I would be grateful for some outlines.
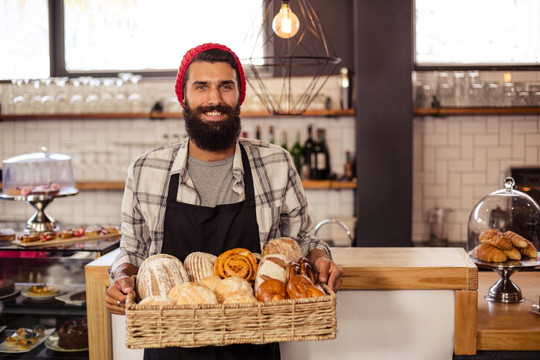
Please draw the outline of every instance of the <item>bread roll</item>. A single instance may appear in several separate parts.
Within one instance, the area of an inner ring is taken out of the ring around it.
[[[253,290],[249,282],[243,278],[239,277],[233,276],[224,279],[218,283],[214,290],[217,300],[221,303],[227,298],[235,294],[253,295]]]
[[[302,252],[298,243],[298,242],[291,238],[285,237],[280,238],[271,240],[267,242],[262,251],[262,256],[274,254],[281,254],[286,256],[291,261],[298,261],[299,258],[303,256]]]
[[[506,262],[507,258],[506,254],[500,249],[485,243],[478,244],[473,250],[473,255],[480,260],[488,262]]]
[[[138,296],[142,299],[151,296],[166,296],[173,287],[181,283],[189,281],[188,275],[181,261],[175,257],[167,254],[158,254],[149,257],[142,263],[138,271],[136,284]]]
[[[211,254],[203,252],[193,252],[186,257],[184,261],[184,266],[189,276],[191,281],[199,283],[202,279],[214,274],[214,264],[217,257]]]
[[[271,279],[276,279],[286,283],[286,269],[287,265],[290,261],[286,255],[280,254],[271,254],[263,257],[260,262],[258,267],[257,272],[255,279],[254,287],[255,293],[263,281]]]
[[[225,299],[223,302],[224,304],[239,303],[255,303],[259,301],[252,295],[250,294],[233,294]]]
[[[171,298],[168,296],[150,296],[140,301],[138,305],[174,305],[175,301]]]
[[[256,295],[258,300],[264,302],[275,301],[282,300],[290,298],[287,293],[286,286],[285,282],[280,280],[274,279],[269,279],[262,282],[256,291]]]
[[[196,304],[217,304],[218,302],[216,297],[214,293],[207,288],[199,284],[192,282],[185,283],[179,284],[170,290],[169,295],[176,303],[177,305]]]
[[[199,283],[200,284],[206,287],[213,292],[214,292],[215,288],[216,287],[218,283],[222,281],[222,278],[216,275],[213,275],[209,276],[200,280]]]

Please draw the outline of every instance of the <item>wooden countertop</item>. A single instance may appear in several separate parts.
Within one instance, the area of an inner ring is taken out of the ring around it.
[[[479,279],[478,298],[477,343],[477,350],[540,350],[540,315],[533,314],[530,310],[533,303],[538,303],[540,295],[540,271],[523,271],[514,273],[510,278],[522,291],[525,301],[520,303],[508,304],[491,302],[484,299],[490,287],[501,278],[498,274],[492,271],[480,271],[478,275]]]
[[[462,247],[451,248],[422,247],[406,248],[376,247],[374,248],[332,248],[332,255],[334,259],[344,270],[343,282],[340,289],[358,289],[362,290],[377,289],[437,289],[476,290],[478,286],[477,280],[477,268]]]

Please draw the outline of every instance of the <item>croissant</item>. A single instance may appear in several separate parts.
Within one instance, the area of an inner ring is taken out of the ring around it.
[[[519,251],[524,255],[529,257],[530,258],[536,259],[538,255],[536,247],[533,244],[533,243],[528,240],[526,240],[528,244],[527,243],[527,247],[523,248],[520,248]]]
[[[513,260],[521,260],[521,253],[517,248],[513,247],[509,250],[503,250],[508,259]]]
[[[473,250],[473,255],[480,260],[488,262],[504,262],[507,260],[507,256],[502,250],[490,245],[485,243],[478,244]]]
[[[526,248],[528,244],[528,240],[526,239],[522,236],[512,231],[506,231],[503,235],[511,240],[512,243],[515,247],[520,248]]]
[[[513,246],[512,241],[501,233],[498,229],[490,229],[485,231],[480,235],[479,240],[482,243],[491,245],[503,250],[512,250]]]

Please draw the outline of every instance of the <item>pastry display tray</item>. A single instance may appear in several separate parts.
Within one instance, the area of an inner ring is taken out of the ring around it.
[[[27,248],[38,247],[64,245],[83,242],[89,241],[104,240],[118,240],[121,236],[120,232],[115,234],[111,234],[94,236],[73,237],[66,239],[56,239],[42,242],[38,240],[39,241],[27,242],[22,242],[18,239],[12,241],[12,244],[20,246]]]

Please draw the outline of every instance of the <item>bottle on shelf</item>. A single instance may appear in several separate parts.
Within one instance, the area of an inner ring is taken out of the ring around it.
[[[345,155],[345,160],[344,167],[343,180],[346,181],[352,181],[354,177],[354,164],[351,156],[351,152],[346,150]]]
[[[303,150],[301,145],[300,144],[300,131],[297,131],[295,141],[290,151],[291,154],[293,158],[295,166],[298,172],[303,179],[302,166],[302,162]]]
[[[302,174],[304,175],[304,179],[310,179],[311,177],[311,163],[312,153],[314,142],[312,134],[312,125],[308,125],[308,136],[304,144],[303,149],[303,156],[304,162],[302,166]]]
[[[255,135],[256,139],[261,140],[261,135],[260,126],[256,126],[256,130]]]
[[[271,126],[269,128],[269,142],[273,144],[277,143],[275,141],[274,131],[274,127],[272,126]]]
[[[288,150],[287,139],[287,135],[286,131],[282,131],[281,136],[281,142],[280,144],[283,149]]]
[[[310,174],[310,178],[316,180],[324,180],[329,178],[329,154],[325,139],[325,129],[317,129],[317,141],[314,143],[311,155]]]

